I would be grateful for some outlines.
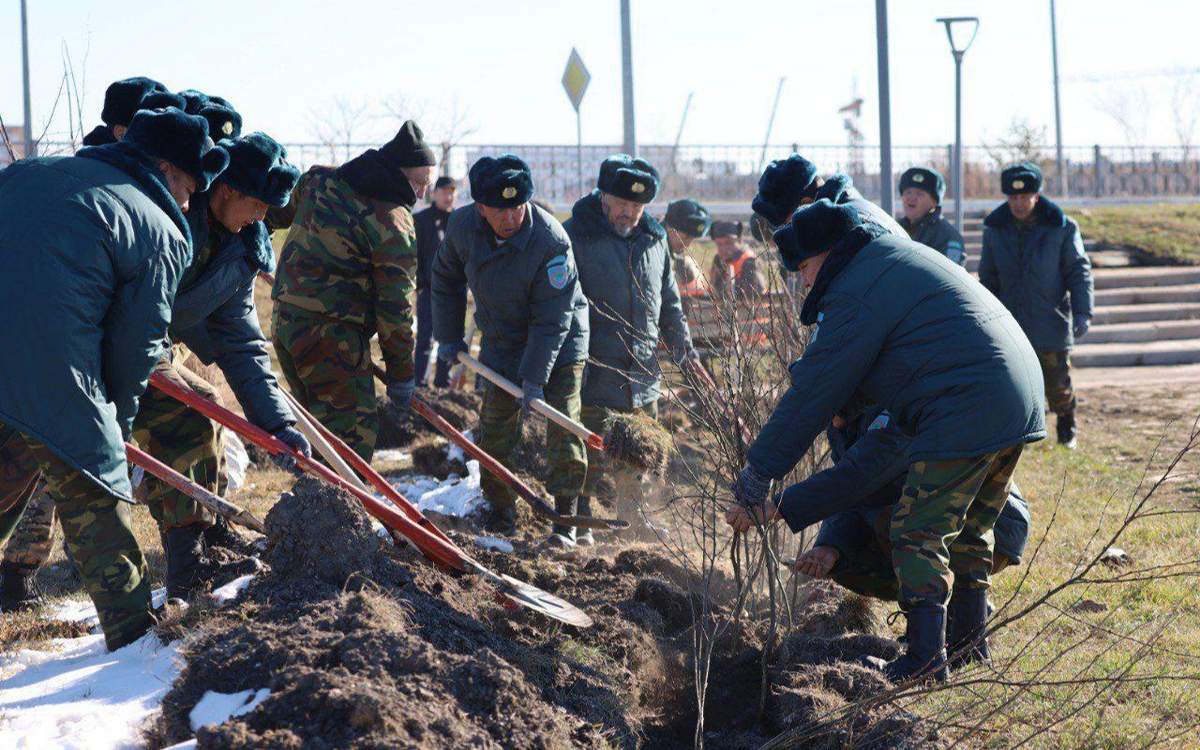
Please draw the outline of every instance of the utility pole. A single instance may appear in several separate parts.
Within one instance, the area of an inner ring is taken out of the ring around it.
[[[779,80],[772,108],[770,114],[759,163],[756,172],[761,172],[764,164],[772,132],[782,91],[786,78],[782,76]]]
[[[637,146],[635,131],[634,97],[633,86],[632,55],[630,0],[620,0],[620,10],[622,55],[623,122],[623,140],[624,152],[636,157]]]
[[[876,18],[880,132],[880,205],[890,216],[894,211],[894,195],[891,144],[890,99],[890,88],[888,50],[887,0],[876,0]]]
[[[1050,0],[1050,15],[1051,25],[1053,78],[1056,142],[1056,166],[1059,185],[1060,197],[1069,197],[1069,180],[1064,161],[1060,99],[1059,72],[1057,46],[1056,13],[1055,0]]]
[[[955,140],[953,165],[955,212],[955,226],[961,234],[963,226],[964,172],[962,156],[962,64],[965,53],[973,41],[978,30],[979,20],[975,17],[948,17],[937,19],[945,28],[955,64]],[[956,39],[953,29],[956,24],[972,26],[971,35],[964,45],[960,40]]]
[[[672,151],[672,170],[677,172],[677,156],[687,118],[694,93],[689,91],[682,114]]]
[[[29,56],[27,25],[27,13],[26,0],[21,0],[21,25],[24,104],[24,138],[25,146],[24,157],[36,156],[36,146],[33,139],[32,114],[31,107]]]

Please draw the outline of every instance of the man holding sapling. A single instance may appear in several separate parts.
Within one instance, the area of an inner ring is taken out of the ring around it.
[[[946,605],[951,596],[960,597],[964,633],[977,634],[984,628],[993,558],[992,530],[1009,496],[1013,475],[1025,444],[1045,437],[1038,359],[1010,313],[948,258],[863,218],[854,206],[822,199],[802,207],[773,235],[786,269],[798,273],[809,291],[800,314],[802,323],[816,326],[804,354],[790,368],[791,384],[748,452],[748,462],[733,484],[735,503],[727,512],[726,521],[741,532],[776,516],[779,511],[769,492],[772,484],[785,478],[842,406],[856,399],[882,406],[912,440],[907,454],[907,480],[890,522],[892,557],[899,584],[899,602],[907,617],[907,653],[885,666],[891,680],[946,679]]]

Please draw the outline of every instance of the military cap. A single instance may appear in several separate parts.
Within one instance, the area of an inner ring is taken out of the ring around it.
[[[82,145],[87,146],[96,146],[112,144],[118,142],[111,130],[110,126],[104,125],[98,125],[82,138]]]
[[[380,147],[379,152],[394,165],[401,168],[412,167],[435,166],[437,161],[433,151],[424,142],[422,129],[413,121],[409,120],[404,123],[394,137],[387,143]]]
[[[1026,161],[1021,163],[1012,165],[1003,170],[1001,174],[1001,182],[1002,192],[1006,195],[1040,192],[1043,180],[1041,169],[1034,163]]]
[[[810,197],[816,186],[817,168],[812,162],[797,154],[793,154],[786,159],[772,161],[763,172],[758,183],[758,191],[752,202],[753,211],[775,227],[784,224],[806,196]]]
[[[732,221],[717,220],[712,223],[711,231],[711,235],[714,239],[718,237],[729,236],[741,237],[743,232],[744,227],[741,221],[736,222]]]
[[[699,238],[705,235],[711,225],[711,218],[706,208],[698,202],[689,198],[683,198],[671,202],[667,208],[663,223],[680,232],[694,238]]]
[[[140,106],[141,109],[163,109],[172,107],[180,109],[186,112],[186,100],[178,94],[167,91],[155,91],[146,95],[142,100]],[[195,114],[194,111],[188,114]]]
[[[123,142],[138,148],[151,157],[169,162],[193,177],[197,183],[197,191],[206,191],[215,178],[229,165],[229,155],[224,148],[215,145],[208,135],[208,124],[202,117],[189,115],[175,108],[157,110],[140,110],[134,115]]]
[[[445,175],[443,175],[438,177],[435,183],[434,189],[450,188],[457,189],[457,183],[455,179]]]
[[[109,85],[106,90],[101,120],[110,127],[114,125],[128,126],[138,110],[142,108],[141,103],[145,96],[153,92],[168,91],[163,84],[145,77],[134,77],[117,81]]]
[[[936,202],[940,204],[944,196],[946,187],[944,178],[935,169],[924,167],[911,167],[902,174],[899,183],[898,191],[902,193],[909,188],[916,188],[924,191],[933,197]]]
[[[516,207],[529,201],[535,192],[530,168],[523,160],[513,154],[505,154],[498,157],[482,157],[470,168],[469,177],[472,199],[481,205],[500,209]]]
[[[285,207],[300,177],[300,169],[286,161],[287,152],[283,146],[262,132],[255,132],[236,139],[223,139],[219,143],[229,154],[229,164],[218,180],[243,193],[276,207]]]
[[[648,204],[655,198],[660,182],[659,172],[644,159],[636,158],[626,154],[617,154],[607,158],[602,162],[596,187],[602,192],[641,204]]]
[[[774,233],[774,239],[782,258],[783,264],[789,271],[797,271],[801,262],[830,249],[849,232],[862,223],[859,212],[850,204],[835,204],[826,197],[813,203],[800,207],[792,216],[790,221]]]

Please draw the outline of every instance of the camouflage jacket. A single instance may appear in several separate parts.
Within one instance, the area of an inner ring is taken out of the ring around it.
[[[281,254],[272,299],[295,312],[333,320],[361,327],[366,340],[377,332],[390,382],[413,378],[412,306],[409,299],[415,288],[416,266],[416,238],[411,208],[416,198],[406,179],[372,149],[336,170],[315,166],[303,181],[304,189],[294,196],[298,210]]]

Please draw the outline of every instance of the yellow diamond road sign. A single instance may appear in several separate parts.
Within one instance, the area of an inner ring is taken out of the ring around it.
[[[590,74],[576,50],[572,48],[562,79],[563,86],[574,108],[577,112],[583,97],[590,82]]]

